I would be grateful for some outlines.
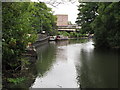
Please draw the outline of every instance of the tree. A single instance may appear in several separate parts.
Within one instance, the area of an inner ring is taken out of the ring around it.
[[[68,2],[75,3],[77,1],[75,0],[36,0],[39,2],[43,2],[50,5],[54,7],[56,7],[60,4],[63,4]]]
[[[91,24],[94,20],[97,15],[97,10],[98,6],[97,3],[93,2],[95,3],[92,2],[88,2],[90,3],[80,3],[80,5],[78,7],[78,11],[79,11],[76,23],[80,26],[81,26],[81,33],[94,33],[94,31],[91,26]]]
[[[11,66],[8,68],[16,67],[20,65],[21,56],[23,52],[24,52],[26,47],[28,43],[29,42],[33,42],[35,39],[35,31],[32,30],[32,28],[30,28],[30,23],[29,19],[30,17],[30,13],[28,12],[28,8],[30,4],[30,3],[26,2],[28,3],[22,2],[20,3],[16,2],[12,3],[14,2],[6,2],[8,3],[4,2],[6,3],[2,3],[2,18],[3,16],[2,25],[3,35],[2,42],[3,48],[2,46],[3,54],[3,66]],[[29,38],[28,34],[32,34],[31,35]]]
[[[31,20],[32,22],[32,27],[33,27],[35,31],[36,29],[38,33],[44,31],[49,32],[49,33],[56,30],[56,17],[53,15],[52,10],[52,9],[47,7],[45,3],[41,2],[37,3],[39,2],[33,2],[35,3],[32,2],[30,7],[30,11],[32,14],[32,16],[30,16],[34,18],[30,18],[33,20]]]
[[[120,2],[107,2],[101,3],[103,2],[96,3],[92,3],[92,2],[90,3],[83,3],[79,5],[79,9],[77,9],[81,12],[78,15],[78,17],[76,23],[82,27],[81,30],[82,33],[86,33],[90,32],[91,33],[94,29],[94,33],[95,39],[94,37],[95,43],[96,48],[104,47],[105,49],[106,47],[113,48],[120,48],[120,32],[119,28],[120,24]]]
[[[120,24],[120,2],[112,2],[114,3],[110,2],[112,3],[108,2],[110,3],[99,3],[99,7],[98,10],[99,16],[97,17],[96,18],[94,22],[93,23],[93,28],[95,31],[95,46],[98,47],[104,47],[115,48],[119,48],[120,46],[120,32],[119,28]]]
[[[2,19],[3,17],[2,24],[3,35],[2,40],[2,48],[3,54],[2,52],[3,62],[3,67],[7,67],[10,69],[11,69],[15,70],[17,66],[18,67],[21,66],[22,55],[25,51],[26,47],[28,44],[29,42],[34,43],[37,37],[37,33],[41,31],[41,30],[45,30],[46,32],[50,32],[54,30],[55,30],[55,21],[56,19],[52,12],[53,11],[44,4],[46,3],[39,2],[41,3],[27,2],[3,2],[2,5]]]

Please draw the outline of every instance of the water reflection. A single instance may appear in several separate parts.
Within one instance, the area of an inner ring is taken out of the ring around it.
[[[116,51],[106,50],[99,50],[99,51],[94,49],[93,42],[92,40],[87,40],[83,39],[81,40],[75,40],[56,42],[51,42],[49,47],[43,50],[43,51],[40,49],[38,54],[40,59],[39,59],[37,64],[36,64],[38,72],[39,73],[35,81],[32,86],[32,88],[80,88],[117,88],[118,86],[118,67],[117,62],[118,64],[118,60],[117,58],[118,54]]]
[[[51,68],[46,75],[43,75],[43,77],[37,77],[35,82],[32,87],[33,88],[76,88],[78,87],[76,81],[77,83],[76,78],[76,71],[74,63],[74,57],[71,57],[70,59],[69,55],[73,56],[70,54],[76,55],[72,53],[71,54],[71,49],[69,48],[72,48],[67,46],[69,45],[66,45],[70,42],[66,41],[61,41],[63,42],[57,42],[56,45],[57,47],[55,51],[56,51],[56,53],[50,52],[55,55],[55,59],[53,63],[52,61],[52,66]],[[50,53],[49,50],[48,53]],[[49,61],[48,59],[47,61]],[[46,73],[46,70],[45,71]]]
[[[48,72],[50,68],[51,69],[53,62],[55,62],[56,47],[54,44],[55,43],[50,43],[52,44],[49,44],[42,46],[38,48],[37,47],[38,60],[36,64],[36,69],[39,77],[40,77],[46,74],[47,72],[47,70]]]
[[[28,87],[33,88],[117,88],[118,86],[118,52],[114,50],[98,50],[94,49],[93,42],[92,40],[82,39],[80,40],[74,40],[54,42],[50,42],[50,43],[37,48],[38,59],[36,63],[32,65],[28,72],[27,72],[25,76],[28,76],[26,81],[17,85],[13,85],[15,86],[10,85],[10,87],[18,88],[18,87],[23,89],[24,88],[27,90]]]
[[[88,47],[83,46],[85,47],[81,49],[80,60],[81,64],[78,64],[77,62],[76,66],[78,75],[77,80],[78,78],[78,82],[82,89],[83,88],[118,88],[118,55],[117,53],[119,52],[112,50],[98,50],[100,51],[90,48],[90,46]]]

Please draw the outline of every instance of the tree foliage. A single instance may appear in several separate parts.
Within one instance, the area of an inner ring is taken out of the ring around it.
[[[93,23],[93,28],[95,31],[95,41],[96,47],[110,47],[114,48],[112,47],[116,48],[120,47],[120,32],[119,28],[120,24],[120,2],[114,2],[112,3],[101,3],[97,4],[99,5],[98,12],[99,14],[98,18],[97,16],[94,22]]]
[[[30,11],[32,14],[31,18],[32,17],[33,17],[31,21],[32,21],[32,25],[35,31],[36,29],[38,33],[39,32],[40,32],[44,30],[45,31],[50,33],[51,31],[55,31],[56,29],[56,25],[55,27],[56,23],[57,22],[55,22],[57,18],[55,18],[57,17],[53,15],[51,8],[48,8],[45,3],[41,2],[38,3],[34,2],[35,3],[31,3],[30,10]]]
[[[50,5],[54,7],[56,7],[61,4],[64,4],[69,2],[73,4],[74,3],[78,1],[75,0],[36,0],[39,2],[43,2]]]
[[[19,62],[20,58],[20,57],[22,53],[25,49],[28,42],[30,42],[30,37],[26,34],[33,33],[32,36],[35,32],[30,28],[30,24],[29,21],[30,15],[28,11],[28,8],[30,3],[14,3],[8,2],[10,3],[5,3],[1,4],[3,5],[2,9],[3,13],[2,11],[3,19],[2,23],[3,37],[2,42],[3,48],[2,46],[3,50],[3,65],[15,66],[19,65],[15,62]]]
[[[48,8],[45,4],[40,2],[41,3],[25,2],[3,2],[2,5],[2,25],[3,35],[2,40],[3,62],[3,66],[10,66],[10,68],[15,67],[19,67],[17,66],[21,65],[21,57],[23,52],[25,52],[26,47],[29,42],[35,42],[35,41],[37,37],[37,32],[40,32],[42,26],[42,30],[48,31],[49,32],[56,28],[54,27],[56,22],[54,21],[56,20],[50,8]]]
[[[98,6],[97,3],[90,2],[88,3],[80,3],[80,5],[78,7],[78,11],[79,11],[76,23],[80,26],[81,26],[81,33],[93,33],[94,31],[91,26],[91,24],[94,20],[97,15],[97,10]]]
[[[94,41],[95,39],[95,46],[98,47],[112,47],[116,48],[120,47],[120,32],[119,28],[120,24],[120,2],[104,2],[94,3],[90,2],[92,3],[84,3],[79,5],[79,9],[77,9],[81,12],[78,15],[78,17],[76,23],[82,27],[82,30],[85,34],[86,30],[87,32],[91,32],[91,30],[94,30],[95,37]]]

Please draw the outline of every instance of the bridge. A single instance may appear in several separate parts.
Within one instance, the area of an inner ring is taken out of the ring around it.
[[[60,29],[59,27],[58,31],[66,31],[71,32],[75,32],[77,30],[75,28],[71,29],[73,28],[62,28]]]
[[[58,31],[63,31],[72,32],[76,32],[78,28],[79,29],[80,28],[76,25],[68,25],[66,26],[58,26]]]

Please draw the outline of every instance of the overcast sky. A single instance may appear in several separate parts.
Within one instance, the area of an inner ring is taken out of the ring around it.
[[[78,14],[78,10],[77,10],[78,8],[77,8],[78,3],[77,0],[76,1],[75,3],[67,2],[65,4],[59,4],[57,7],[54,7],[47,4],[48,7],[52,8],[53,11],[54,11],[54,14],[56,15],[56,14],[68,14],[68,20],[71,21],[74,25],[76,20],[76,21],[77,15]],[[37,0],[32,0],[32,1],[37,1]],[[44,1],[44,0],[39,0],[39,1]],[[46,2],[47,0],[45,0]],[[48,1],[49,1],[49,0]]]
[[[70,3],[60,4],[60,5],[56,7],[52,7],[52,9],[54,12],[54,14],[68,14],[68,20],[72,22],[74,24],[76,20],[78,12],[77,8],[78,9],[77,7],[78,3],[79,2],[77,2],[73,4],[69,2]],[[49,8],[49,5],[48,6]]]

